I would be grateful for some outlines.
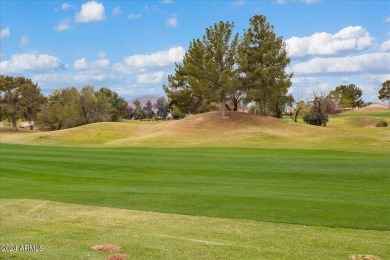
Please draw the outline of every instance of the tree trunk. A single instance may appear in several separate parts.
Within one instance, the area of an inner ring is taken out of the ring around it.
[[[17,130],[17,124],[16,119],[12,119],[12,122],[13,132],[16,132]]]
[[[263,103],[263,115],[268,116],[269,114],[268,104],[267,101],[264,100]]]
[[[233,103],[234,107],[233,106],[233,111],[238,111],[238,102],[237,98],[234,97],[233,99]]]
[[[390,97],[388,100],[388,106],[390,110]]]
[[[226,117],[226,98],[222,98],[222,112],[221,116],[224,117]]]

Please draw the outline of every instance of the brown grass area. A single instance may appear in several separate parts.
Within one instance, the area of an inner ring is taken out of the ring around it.
[[[110,251],[108,252],[115,251],[119,251],[121,248],[117,246],[113,245],[95,245],[97,246],[92,246],[91,248],[92,250],[103,251]]]

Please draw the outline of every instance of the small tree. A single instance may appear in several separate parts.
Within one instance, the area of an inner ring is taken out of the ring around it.
[[[0,116],[8,119],[12,124],[13,132],[17,131],[17,120],[20,119],[32,121],[35,120],[41,104],[43,103],[45,99],[41,93],[41,91],[37,84],[35,84],[29,79],[22,77],[16,77],[6,76],[0,75]]]
[[[92,86],[85,86],[80,92],[80,101],[82,114],[84,118],[85,122],[83,123],[88,124],[96,122],[109,121],[111,120],[111,115],[113,108],[108,99],[105,95],[101,94],[97,94]]]
[[[310,102],[311,106],[308,113],[306,113],[303,117],[304,122],[312,125],[323,126],[325,127],[328,121],[329,121],[328,116],[326,112],[326,97],[322,91],[319,95],[315,90],[312,95],[314,96],[313,101]]]
[[[390,80],[388,80],[382,83],[382,87],[379,91],[379,95],[378,98],[383,101],[387,100],[389,108],[390,108]]]
[[[144,113],[146,118],[150,119],[153,118],[153,117],[155,113],[154,113],[152,104],[150,100],[147,100],[147,101],[144,107],[143,106]]]
[[[164,97],[161,97],[157,99],[154,105],[154,107],[157,111],[157,116],[160,117],[165,120],[167,116],[170,111],[168,104]]]
[[[294,97],[291,96],[290,102],[289,104],[290,108],[287,112],[286,110],[287,113],[294,122],[298,122],[297,121],[299,115],[303,110],[306,106],[305,102],[302,100],[297,101]]]
[[[119,120],[124,118],[127,116],[128,108],[128,104],[125,100],[124,98],[119,97],[119,95],[115,92],[107,88],[104,87],[100,89],[99,90],[96,94],[98,97],[98,95],[102,95],[106,96],[113,109],[112,108],[111,115],[111,121],[119,121]]]
[[[145,114],[140,102],[137,98],[136,100],[133,101],[134,107],[135,105],[134,112],[134,119],[138,119],[141,120],[145,118]]]
[[[57,130],[79,126],[79,125],[83,124],[84,119],[81,113],[80,95],[76,88],[72,87],[72,88],[59,89],[55,90],[49,95],[45,104],[41,106],[41,110],[37,116],[37,121],[41,128],[45,130]]]

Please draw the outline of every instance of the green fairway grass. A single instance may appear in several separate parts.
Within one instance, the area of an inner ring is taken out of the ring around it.
[[[128,255],[128,259],[350,259],[354,256],[358,259],[390,259],[389,231],[381,231],[323,227],[274,223],[246,220],[189,216],[100,207],[38,200],[0,199],[0,219],[7,220],[1,230],[0,243],[43,245],[44,252],[1,252],[0,259],[90,259],[103,260],[116,253]],[[121,247],[119,252],[92,251],[91,246],[109,244]]]
[[[144,122],[98,123],[61,131],[47,132],[23,130],[13,134],[7,126],[0,128],[0,239],[1,245],[44,245],[44,252],[1,252],[0,259],[108,259],[110,253],[93,251],[89,247],[101,244],[111,244],[123,247],[118,253],[128,255],[129,259],[368,259],[390,259],[390,127],[375,127],[377,120],[390,118],[388,108],[365,108],[331,116],[327,127],[318,127],[290,121],[231,112],[223,119],[215,112],[200,114],[183,120],[167,122]]]
[[[88,205],[93,205],[190,215],[196,215],[322,226],[380,230],[390,230],[390,212],[389,165],[388,154],[321,150],[233,148],[113,148],[98,149],[43,147],[1,144],[1,197],[20,199],[26,198],[67,202]]]

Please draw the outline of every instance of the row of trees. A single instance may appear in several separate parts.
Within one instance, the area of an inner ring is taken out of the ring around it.
[[[6,119],[10,121],[13,127],[13,131],[17,131],[17,121],[20,119],[30,121],[35,121],[44,130],[59,130],[97,122],[110,121],[114,122],[123,119],[141,119],[157,117],[165,119],[170,112],[170,108],[168,103],[164,97],[157,99],[154,105],[148,100],[143,108],[139,100],[133,102],[134,107],[129,105],[127,101],[115,92],[105,87],[96,90],[91,86],[86,86],[79,90],[73,87],[67,88],[56,89],[47,97],[43,96],[39,87],[28,78],[6,76],[0,75],[0,120]]]
[[[146,119],[159,118],[163,120],[167,119],[168,114],[172,111],[171,110],[168,103],[164,97],[159,97],[154,104],[149,100],[147,101],[143,107],[142,108],[141,102],[137,99],[133,101],[134,108],[133,106],[129,106],[128,111],[127,118],[130,119],[136,119],[141,120]]]
[[[102,88],[97,91],[91,86],[84,87],[80,91],[73,87],[71,88],[58,89],[52,92],[47,98],[43,96],[39,87],[28,78],[6,76],[0,75],[0,120],[8,119],[12,125],[13,131],[17,131],[17,120],[37,121],[44,130],[56,130],[73,127],[96,122],[107,121],[117,121],[127,116],[128,110],[128,103],[116,93],[107,88]]]
[[[281,116],[280,102],[284,102],[285,96],[291,84],[292,73],[286,73],[285,69],[290,62],[283,39],[274,33],[274,27],[268,23],[265,16],[257,15],[250,19],[250,28],[244,31],[242,38],[238,34],[233,34],[234,23],[222,22],[206,29],[206,33],[203,38],[193,40],[184,56],[182,64],[175,64],[175,74],[168,76],[168,85],[163,86],[165,92],[169,98],[173,107],[187,114],[209,111],[214,103],[221,104],[221,113],[222,117],[226,116],[226,109],[237,110],[240,101],[262,103],[262,115]]]
[[[40,111],[37,115],[37,120],[43,129],[48,130],[58,130],[97,122],[110,121],[118,121],[127,116],[127,102],[116,93],[107,88],[102,88],[97,91],[91,86],[86,86],[79,91],[75,87],[69,88],[57,89],[49,95],[45,103],[40,107]]]

